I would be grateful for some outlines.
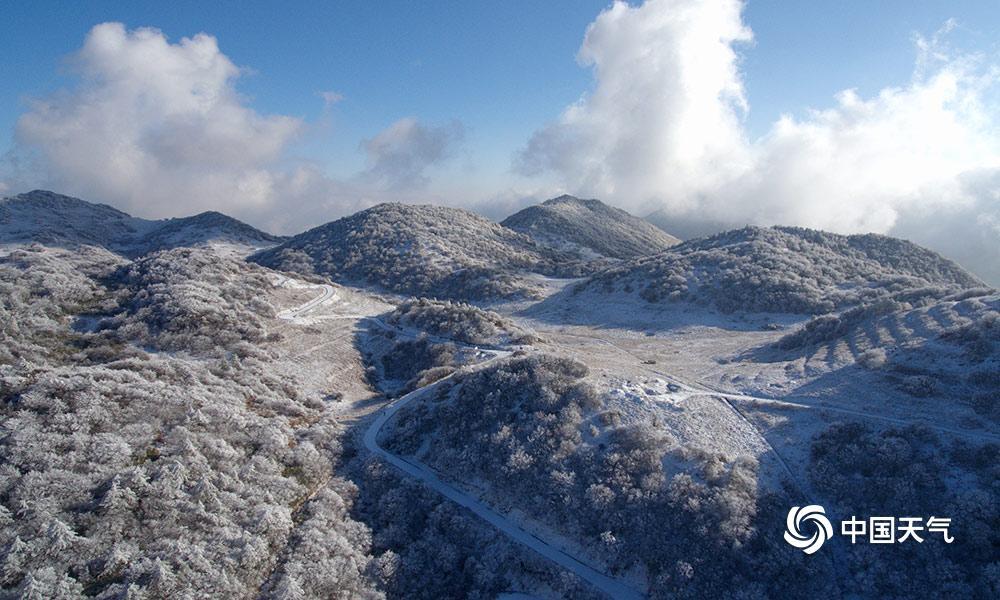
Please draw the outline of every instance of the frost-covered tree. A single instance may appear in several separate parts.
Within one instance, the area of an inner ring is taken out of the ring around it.
[[[369,575],[369,530],[348,515],[354,492],[333,473],[341,453],[341,428],[323,400],[302,394],[293,383],[273,375],[274,353],[266,327],[273,311],[263,300],[270,286],[260,268],[204,250],[165,251],[131,263],[97,248],[66,250],[30,246],[0,258],[0,522],[0,596],[38,598],[94,596],[103,598],[252,597],[271,580],[315,598],[340,589],[344,598],[377,596]],[[320,574],[308,571],[317,563],[324,567]]]
[[[578,288],[603,292],[620,291],[637,294],[648,302],[686,301],[712,306],[723,312],[758,312],[822,314],[908,290],[932,287],[954,290],[982,287],[983,283],[951,261],[907,241],[874,234],[846,236],[794,227],[748,227],[682,243],[654,256],[635,259],[610,268],[591,277]]]
[[[759,531],[781,527],[774,504],[788,503],[783,496],[760,492],[756,461],[681,448],[666,434],[646,423],[619,424],[601,396],[586,380],[587,367],[572,360],[537,354],[507,359],[489,367],[457,374],[432,393],[401,410],[384,432],[383,445],[401,455],[411,455],[457,481],[486,483],[489,500],[504,508],[516,508],[562,532],[577,538],[615,573],[635,570],[647,574],[653,594],[668,597],[720,597],[746,587],[759,587],[764,594],[777,594],[776,581],[803,581],[818,567],[808,565],[788,545]],[[807,598],[816,592],[810,586],[782,583],[781,594]],[[823,576],[818,585],[830,586],[833,580]],[[686,465],[680,470],[667,469],[666,465]]]
[[[919,427],[893,428],[878,431],[861,423],[836,424],[814,437],[811,446],[810,475],[816,490],[828,498],[841,515],[891,515],[926,518],[934,516],[951,518],[950,533],[955,542],[947,545],[939,533],[921,532],[922,543],[899,543],[892,552],[878,552],[868,545],[849,547],[850,572],[865,574],[848,582],[851,591],[861,596],[994,598],[996,590],[996,550],[1000,545],[1000,533],[995,526],[1000,520],[1000,467],[997,460],[1000,450],[996,443],[945,442],[931,430]]]

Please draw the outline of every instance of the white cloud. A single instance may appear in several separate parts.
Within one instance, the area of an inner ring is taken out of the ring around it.
[[[334,91],[322,91],[318,93],[318,94],[324,102],[325,109],[328,108],[344,100],[344,95],[338,92]]]
[[[596,82],[594,90],[566,109],[557,121],[535,134],[516,160],[516,168],[524,174],[554,169],[573,187],[588,190],[591,195],[616,199],[631,198],[634,204],[652,198],[668,198],[680,205],[687,203],[710,181],[720,181],[747,163],[747,150],[739,120],[747,104],[732,44],[751,40],[751,32],[742,24],[738,2],[681,0],[648,3],[638,8],[616,2],[590,25],[577,58],[581,65],[592,67]]]
[[[440,163],[451,156],[455,147],[464,137],[464,127],[457,120],[441,126],[430,126],[422,124],[413,117],[407,117],[397,121],[370,139],[362,141],[361,147],[368,155],[368,168],[362,175],[362,179],[373,182],[383,188],[392,190],[425,186],[428,182],[425,172],[430,167]]]
[[[360,144],[368,160],[367,168],[355,175],[334,180],[317,164],[300,157],[295,143],[327,128],[328,109],[344,97],[334,90],[316,92],[324,104],[324,115],[314,124],[290,117],[257,113],[235,87],[243,71],[221,52],[215,39],[204,33],[172,43],[159,30],[148,28],[128,30],[120,22],[95,25],[69,62],[77,82],[72,87],[32,101],[17,123],[14,148],[0,159],[0,193],[41,187],[115,206],[138,216],[156,218],[177,216],[215,209],[277,233],[294,233],[384,201],[466,204],[470,196],[468,186],[454,183],[429,189],[430,172],[453,156],[466,131],[459,121],[430,126],[411,116],[400,120]]]
[[[566,110],[555,122],[535,133],[514,163],[521,173],[553,172],[568,190],[605,198],[636,211],[660,208],[677,222],[681,234],[744,224],[796,224],[842,232],[874,231],[903,235],[944,252],[999,284],[1000,206],[997,196],[1000,168],[1000,125],[994,100],[1000,72],[981,57],[955,56],[938,37],[917,40],[919,58],[910,84],[886,89],[869,99],[849,90],[839,93],[832,108],[810,111],[803,119],[783,115],[760,140],[749,140],[741,120],[747,105],[736,47],[752,38],[741,17],[742,3],[737,0],[650,0],[638,8],[618,2],[598,16],[588,30],[579,54],[581,65],[593,67],[595,88]],[[975,250],[971,238],[983,240]]]
[[[146,28],[128,31],[119,23],[104,23],[93,28],[72,63],[81,80],[78,88],[35,101],[17,123],[17,142],[35,151],[54,188],[109,201],[146,216],[165,216],[203,208],[207,204],[226,210],[255,209],[272,201],[280,177],[269,169],[304,126],[300,120],[283,116],[261,116],[246,106],[233,85],[241,71],[219,50],[215,39],[203,33],[171,45],[159,31]]]
[[[3,159],[14,188],[44,187],[90,200],[108,203],[143,217],[169,217],[216,209],[276,232],[290,234],[385,200],[413,200],[403,192],[388,193],[360,177],[350,181],[333,180],[316,165],[293,156],[294,143],[311,126],[299,119],[278,115],[262,115],[252,109],[235,87],[241,71],[219,48],[215,39],[203,33],[171,44],[159,30],[147,28],[128,30],[120,22],[95,25],[70,63],[78,80],[76,87],[33,101],[16,125],[16,149]],[[373,164],[366,174],[379,183],[425,182],[424,169],[445,157],[462,126],[426,127],[413,119],[405,119],[366,143]],[[336,91],[319,93],[327,107],[343,99]]]

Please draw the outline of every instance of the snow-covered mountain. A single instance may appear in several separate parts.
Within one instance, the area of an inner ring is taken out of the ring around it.
[[[0,242],[37,242],[47,245],[74,244],[87,244],[101,246],[130,244],[155,227],[153,222],[133,217],[107,205],[90,203],[79,199],[42,190],[36,190],[0,200]]]
[[[537,205],[528,207],[502,221],[502,225],[528,235],[540,243],[567,250],[616,259],[626,259],[655,254],[679,243],[678,239],[646,221],[595,199],[580,199],[566,194]]]
[[[135,217],[106,205],[93,203],[44,190],[36,190],[0,200],[0,243],[21,243],[36,242],[50,246],[97,245],[128,256],[139,256],[153,251],[181,247],[190,247],[213,243],[221,243],[252,248],[276,244],[283,239],[263,232],[235,219],[216,212],[206,212],[195,216],[160,220],[148,220]]]
[[[656,255],[627,262],[597,274],[583,284],[583,288],[601,292],[620,292],[637,295],[651,303],[680,300],[712,305],[724,312],[769,312],[815,314],[828,312],[900,290],[931,286],[955,289],[985,287],[982,282],[950,260],[908,241],[875,234],[845,236],[800,228],[784,227],[748,227],[689,241]]]
[[[266,233],[232,217],[213,211],[207,211],[194,216],[170,219],[157,222],[157,226],[144,236],[137,246],[144,253],[180,247],[191,247],[209,243],[224,243],[249,247],[270,246],[287,239]]]
[[[478,300],[532,295],[533,286],[522,278],[526,272],[549,274],[574,273],[581,268],[575,256],[539,244],[527,236],[462,209],[423,205],[382,204],[297,235],[280,245],[253,255],[252,260],[275,269],[326,276],[336,281],[371,286],[396,293],[445,299]]]
[[[599,252],[592,214],[566,221],[563,242],[542,242],[459,209],[384,204],[307,232],[246,259],[219,239],[249,247],[276,240],[219,213],[155,222],[52,193],[35,192],[0,203],[0,598],[148,597],[277,598],[636,598],[995,597],[1000,514],[997,498],[1000,399],[1000,296],[950,261],[908,242],[880,236],[843,236],[794,228],[746,228],[672,246],[653,255],[621,260]],[[832,520],[849,515],[948,515],[954,544],[934,532],[888,553],[836,537],[810,557],[783,538],[789,507],[822,504]],[[422,298],[386,299],[384,290],[444,298],[518,298],[489,306]],[[541,275],[580,272],[609,262],[615,265],[585,281]],[[582,233],[590,246],[565,241]]]
[[[662,209],[658,209],[644,216],[643,220],[653,225],[664,232],[670,233],[673,229],[674,221],[666,211]]]

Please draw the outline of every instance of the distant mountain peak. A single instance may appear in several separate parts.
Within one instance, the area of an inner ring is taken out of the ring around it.
[[[654,254],[677,244],[678,240],[649,223],[622,210],[595,199],[582,199],[565,194],[537,205],[528,207],[504,220],[503,225],[532,237],[540,243],[564,250],[575,251],[591,258],[625,259]]]
[[[587,199],[581,198],[568,194],[564,194],[557,197],[544,201],[541,205],[549,205],[547,206],[562,204],[577,204],[593,208],[600,208],[602,207],[611,208],[610,206],[599,200],[593,199]]]
[[[0,243],[19,243],[34,242],[57,246],[94,245],[126,255],[137,256],[157,250],[219,242],[258,247],[275,243],[282,239],[256,229],[245,223],[216,211],[207,211],[193,216],[159,220],[149,220],[135,217],[105,204],[93,203],[73,197],[46,190],[34,190],[0,200]]]
[[[128,214],[105,204],[88,202],[77,198],[42,189],[36,189],[31,191],[3,198],[2,202],[6,203],[30,205],[41,209],[52,210],[83,209],[96,212],[103,212],[129,218]]]
[[[564,194],[547,200],[542,203],[546,205],[562,203],[567,202],[579,202],[581,199],[575,196],[568,194]]]

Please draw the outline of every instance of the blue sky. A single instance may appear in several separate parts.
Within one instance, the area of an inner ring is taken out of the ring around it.
[[[873,231],[907,236],[966,260],[1000,244],[1000,98],[1000,13],[995,0],[788,2],[760,0],[653,0],[612,7],[606,0],[511,2],[85,2],[1,2],[0,11],[0,191],[45,187],[112,204],[144,216],[166,216],[214,207],[278,232],[294,231],[381,201],[422,201],[464,206],[494,217],[561,192],[598,197],[639,214],[665,210],[683,236],[746,223],[803,225],[842,232]],[[942,224],[980,223],[973,243],[948,246],[954,232]],[[218,48],[198,42],[184,45],[201,31],[215,38]],[[143,89],[150,81],[169,81],[151,94]],[[325,104],[322,92],[337,92],[343,99]],[[208,109],[200,105],[206,89],[215,100]]]

